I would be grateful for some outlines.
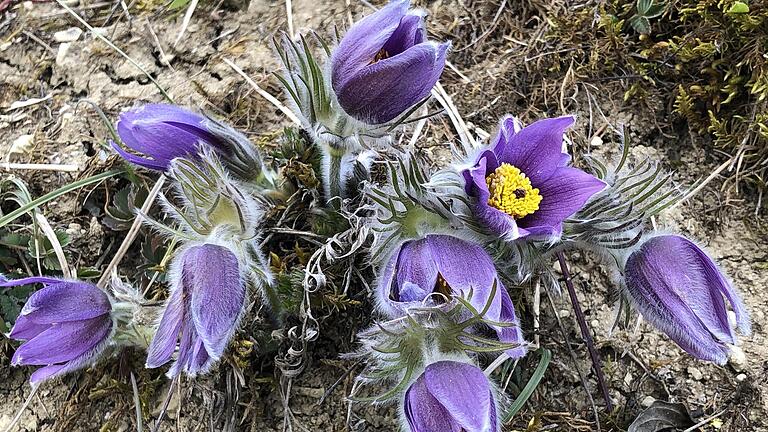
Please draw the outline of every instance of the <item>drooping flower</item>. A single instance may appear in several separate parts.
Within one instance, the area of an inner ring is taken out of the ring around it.
[[[563,152],[563,135],[565,130],[573,124],[574,118],[569,116],[540,120],[524,128],[514,117],[508,116],[502,120],[500,130],[492,145],[481,153],[469,168],[462,171],[465,182],[465,192],[473,198],[472,211],[479,222],[494,234],[512,240],[528,236],[557,236],[561,234],[563,221],[577,212],[591,197],[606,187],[605,183],[582,170],[568,166],[569,155]]]
[[[727,307],[723,297],[727,299],[734,311],[738,328],[744,335],[751,332],[749,316],[738,294],[715,263],[702,249],[686,238],[676,235],[660,235],[646,239],[639,248],[629,256],[625,266],[625,283],[627,291],[635,306],[646,320],[665,333],[683,349],[695,357],[720,364],[727,363],[729,346],[737,343],[736,337],[729,321]]]
[[[512,301],[497,272],[492,259],[484,249],[480,246],[452,236],[431,234],[421,239],[404,242],[385,266],[377,291],[379,307],[392,318],[403,316],[408,308],[422,306],[435,306],[456,296],[464,297],[479,312],[489,305],[484,318],[492,322],[512,324],[508,326],[495,326],[491,324],[500,342],[520,345],[506,351],[511,358],[522,357],[526,351],[525,344]]]
[[[25,341],[15,352],[11,361],[11,365],[27,365],[42,366],[31,375],[30,382],[34,384],[83,368],[95,362],[109,343],[115,327],[110,299],[106,293],[94,285],[82,281],[66,280],[44,277],[30,277],[21,279],[8,281],[0,278],[0,287],[9,287],[37,283],[43,283],[44,287],[30,296],[17,319],[9,335],[12,339]]]
[[[148,104],[122,113],[117,124],[117,131],[122,142],[132,153],[114,142],[110,142],[114,149],[126,160],[132,163],[149,169],[165,171],[172,160],[178,157],[196,157],[203,147],[213,148],[239,171],[250,170],[260,173],[262,167],[260,157],[246,137],[236,130],[213,119],[178,106],[166,104]],[[246,173],[235,172],[242,175]]]
[[[408,11],[410,0],[393,0],[383,8],[352,25],[331,55],[331,83],[340,104],[349,115],[368,124],[380,124],[389,122],[429,95],[432,88],[438,80],[445,65],[446,53],[451,43],[438,43],[427,40],[423,14],[415,11]]]
[[[495,397],[487,378],[482,370],[470,364],[453,361],[440,361],[428,365],[423,373],[406,391],[403,405],[405,418],[412,432],[496,432],[500,430]]]
[[[149,349],[146,365],[149,369],[159,367],[170,361],[178,343],[179,348],[177,359],[167,374],[172,377],[183,372],[191,376],[207,372],[223,354],[238,325],[245,306],[245,289],[236,255],[226,247],[212,244],[204,244],[187,248],[173,263],[172,276],[173,284],[170,296]]]

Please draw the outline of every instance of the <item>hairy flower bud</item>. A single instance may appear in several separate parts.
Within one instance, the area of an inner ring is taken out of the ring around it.
[[[522,357],[526,353],[525,344],[513,304],[506,289],[500,279],[490,256],[482,247],[452,236],[432,234],[418,240],[404,242],[385,266],[377,291],[379,307],[393,319],[406,314],[407,308],[438,305],[451,300],[453,296],[460,296],[468,301],[478,312],[488,308],[483,318],[492,322],[509,324],[509,326],[492,326],[500,342],[519,345],[506,351],[510,357]]]
[[[446,55],[450,43],[439,44],[427,40],[422,14],[408,10],[409,0],[394,0],[380,10],[362,19],[350,27],[332,54],[331,61],[331,82],[341,107],[352,117],[369,124],[380,124],[389,122],[429,95],[432,88],[438,80],[445,65]]]
[[[187,248],[174,261],[172,271],[172,290],[155,335],[149,347],[146,365],[149,369],[159,367],[170,361],[178,342],[179,349],[178,358],[167,374],[172,377],[183,372],[191,376],[207,372],[222,355],[237,328],[245,306],[245,285],[241,275],[237,256],[227,247],[211,244],[204,244]]]
[[[721,364],[726,363],[730,349],[728,345],[736,344],[737,340],[728,318],[727,308],[723,297],[728,300],[735,313],[738,329],[745,334],[750,334],[749,316],[738,294],[710,257],[690,240],[677,235],[660,235],[648,239],[628,258],[625,268],[625,283],[627,291],[636,307],[646,320],[665,333],[687,352],[700,359]]]
[[[263,169],[260,156],[245,136],[231,127],[221,122],[178,106],[166,104],[149,104],[122,113],[117,124],[117,131],[123,144],[133,152],[128,151],[116,143],[111,143],[114,149],[127,161],[146,168],[163,171],[167,170],[171,161],[179,157],[196,157],[204,147],[215,149],[234,173],[243,179],[250,179],[261,174]]]
[[[490,384],[482,370],[473,365],[454,361],[438,361],[427,366],[424,372],[410,387],[405,394],[403,405],[405,419],[412,432],[497,432],[500,426],[497,414],[496,400]]]
[[[115,325],[112,313],[112,304],[107,294],[93,284],[74,280],[63,280],[45,277],[30,277],[16,280],[6,281],[0,278],[0,287],[9,287],[35,283],[44,283],[45,287],[31,295],[22,309],[9,335],[12,339],[25,341],[16,351],[11,361],[12,365],[28,365],[43,366],[35,371],[30,378],[32,385],[90,365],[96,360],[110,341]]]

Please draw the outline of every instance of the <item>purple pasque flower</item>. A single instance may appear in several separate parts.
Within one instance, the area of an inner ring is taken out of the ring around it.
[[[93,284],[74,280],[66,280],[44,277],[31,277],[7,281],[0,277],[0,287],[9,287],[42,282],[45,286],[30,296],[21,311],[9,335],[11,339],[24,341],[14,354],[11,361],[11,365],[27,365],[42,366],[31,375],[30,382],[36,384],[87,366],[93,363],[109,343],[115,326],[112,314],[112,304],[107,294]]]
[[[171,293],[156,332],[149,346],[146,367],[151,368],[159,367],[170,361],[178,343],[178,357],[168,373],[171,378],[183,372],[191,376],[206,372],[221,357],[237,327],[245,306],[245,287],[236,255],[227,247],[211,244],[203,244],[187,248],[173,262]]]
[[[513,324],[509,326],[491,326],[501,342],[520,345],[506,351],[511,358],[524,357],[526,350],[524,340],[512,301],[497,272],[492,259],[481,246],[449,235],[430,234],[421,239],[404,242],[395,252],[385,267],[377,289],[378,301],[383,311],[393,318],[404,316],[408,308],[439,305],[455,295],[465,298],[479,312],[490,304],[484,318],[493,322]]]
[[[472,211],[476,219],[494,234],[512,240],[528,236],[559,236],[562,232],[563,221],[578,211],[594,195],[602,190],[607,184],[580,169],[568,167],[569,155],[563,152],[563,135],[565,130],[573,124],[574,118],[569,116],[540,120],[524,128],[513,116],[507,116],[502,120],[500,130],[492,145],[478,156],[471,167],[462,171],[466,193],[473,198]]]
[[[405,418],[412,432],[496,432],[500,430],[495,397],[488,379],[480,368],[470,364],[453,361],[438,361],[427,366],[423,374],[406,391],[403,405]]]
[[[665,333],[683,349],[697,358],[725,365],[730,350],[728,346],[736,344],[737,340],[729,320],[725,298],[733,309],[738,329],[746,335],[751,332],[749,316],[738,294],[712,259],[690,240],[678,235],[660,235],[646,239],[639,248],[629,256],[625,266],[625,287],[635,306],[646,320]]]
[[[123,144],[137,154],[129,152],[115,142],[111,142],[113,148],[127,161],[149,169],[164,171],[175,157],[195,156],[202,146],[210,146],[222,153],[229,154],[232,150],[227,142],[218,134],[213,133],[210,126],[212,121],[204,116],[176,105],[164,104],[148,104],[122,113],[117,124],[117,131]]]
[[[429,95],[432,88],[438,80],[445,65],[446,55],[450,43],[437,43],[427,40],[422,13],[408,10],[410,0],[394,0],[378,11],[367,16],[350,27],[333,53],[331,59],[331,82],[341,107],[352,117],[369,124],[380,124],[389,122]]]

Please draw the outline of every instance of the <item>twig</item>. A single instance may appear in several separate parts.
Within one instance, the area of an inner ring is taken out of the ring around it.
[[[726,412],[726,410],[723,410],[710,416],[702,420],[689,428],[686,429],[682,432],[691,432],[698,429],[700,427],[714,419],[720,416]]]
[[[97,286],[103,289],[106,285],[112,272],[120,262],[137,235],[142,223],[142,217],[137,215],[131,227],[118,250],[102,274],[97,284]],[[165,181],[167,179],[163,174],[157,181],[152,189],[149,193],[144,203],[141,208],[141,214],[147,214]]]
[[[288,108],[273,96],[264,90],[252,79],[238,66],[233,62],[226,58],[223,58],[223,61],[244,78],[248,84],[250,84],[259,94],[270,102],[282,112],[294,123],[300,126],[302,121]]]
[[[183,18],[181,27],[177,36],[174,42],[173,47],[175,47],[179,43],[186,31],[190,23],[192,17],[196,9],[199,0],[191,0]]]
[[[56,234],[43,214],[39,212],[35,212],[35,217],[41,229],[49,241],[57,257],[64,278],[75,278],[75,273],[71,271],[69,267],[61,245]]]
[[[24,170],[47,171],[76,172],[79,171],[79,166],[72,164],[50,164],[16,163],[9,163],[0,163],[0,168],[10,171],[13,170]]]
[[[32,390],[30,394],[11,422],[6,427],[3,432],[9,432],[19,421],[23,413],[27,408],[36,394],[39,388],[39,384],[35,385],[32,385]]]
[[[285,4],[287,19],[288,34],[289,34],[291,38],[295,37],[293,21],[292,7],[292,3],[291,0],[285,0]]]
[[[582,310],[579,304],[565,258],[564,253],[560,250],[557,254],[559,263],[573,308],[581,331],[583,340],[587,346],[592,363],[593,369],[595,371],[598,383],[605,401],[607,410],[612,412],[613,408],[603,373],[601,361],[599,354],[595,348],[590,329],[588,327]]]
[[[564,326],[557,312],[549,288],[545,287],[545,291],[553,314],[558,324],[558,326],[565,340],[565,344],[574,367],[577,372],[588,399],[595,418],[597,432],[601,432],[601,428],[598,411],[591,393],[587,384],[586,378],[580,368],[575,354],[571,346]]]
[[[670,210],[676,207],[683,202],[689,199],[693,196],[697,194],[699,191],[716,177],[724,170],[735,161],[735,156],[722,164],[717,168],[704,180],[695,188],[687,193],[686,195],[669,208]]]

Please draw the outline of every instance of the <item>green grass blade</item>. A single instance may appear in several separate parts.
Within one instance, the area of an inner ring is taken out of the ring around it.
[[[69,192],[85,186],[99,182],[103,180],[125,172],[125,169],[114,169],[93,176],[70,183],[60,188],[31,201],[25,205],[15,210],[0,218],[0,229],[20,216],[40,206]]]
[[[539,363],[536,369],[526,385],[518,396],[510,406],[508,410],[502,419],[502,424],[506,424],[508,422],[520,411],[537,387],[546,371],[550,362],[552,356],[551,351],[545,348],[540,348],[541,356]]]

